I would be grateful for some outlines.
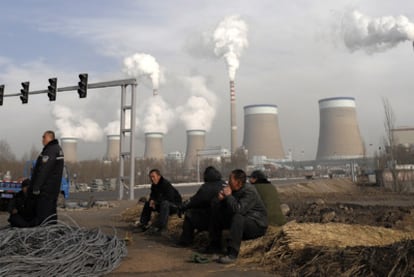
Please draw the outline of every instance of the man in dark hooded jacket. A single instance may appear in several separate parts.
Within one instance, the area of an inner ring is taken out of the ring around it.
[[[31,221],[35,218],[35,214],[36,200],[32,193],[30,189],[30,179],[25,179],[21,185],[21,190],[11,199],[9,204],[8,209],[10,216],[8,220],[12,227],[30,227]]]
[[[138,227],[142,231],[146,231],[146,234],[153,235],[161,235],[161,233],[167,229],[168,220],[170,215],[177,212],[177,207],[181,204],[182,200],[181,196],[168,180],[163,177],[158,169],[152,169],[149,174],[152,183],[151,186],[151,191],[149,199],[145,204],[140,217],[140,221]],[[159,212],[158,219],[150,226],[147,225],[151,219],[151,215],[153,211]]]
[[[64,165],[64,157],[63,152],[57,140],[53,131],[49,130],[44,132],[42,139],[42,143],[44,147],[36,162],[31,179],[31,183],[33,194],[38,196],[36,208],[36,215],[35,219],[31,224],[35,226],[44,223],[56,223],[57,217],[57,201],[60,191],[62,177]]]
[[[212,199],[216,198],[225,183],[222,179],[222,175],[217,169],[212,166],[208,166],[205,170],[203,175],[204,183],[198,190],[189,200],[184,202],[180,207],[180,213],[185,211],[185,216],[183,224],[182,231],[178,244],[181,246],[187,246],[191,244],[193,240],[195,230],[202,231],[208,230],[210,219],[210,211]]]

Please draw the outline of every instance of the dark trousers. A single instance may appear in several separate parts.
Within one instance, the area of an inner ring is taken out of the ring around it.
[[[254,239],[264,235],[267,228],[259,226],[254,220],[238,213],[233,213],[224,202],[217,202],[212,205],[212,211],[209,228],[210,244],[212,247],[221,248],[222,231],[226,229],[230,229],[230,237],[227,243],[227,250],[229,255],[238,256],[239,251],[242,240]]]
[[[56,224],[57,218],[57,200],[58,199],[40,195],[38,199],[37,198],[36,211],[36,217],[34,223],[35,227],[36,226],[43,224]]]
[[[141,214],[140,221],[141,224],[146,225],[151,219],[151,215],[153,211],[155,211],[159,213],[157,222],[154,223],[153,226],[163,229],[167,227],[169,215],[173,214],[177,212],[177,208],[176,204],[173,203],[166,200],[156,204],[154,209],[149,206],[149,201],[145,202],[144,207]]]
[[[185,214],[180,241],[184,244],[192,244],[194,236],[194,231],[196,230],[200,231],[204,231],[208,230],[210,214],[209,209],[189,209]]]
[[[31,222],[33,219],[34,218],[29,219],[24,217],[18,213],[16,214],[11,214],[8,220],[11,226],[14,227],[29,227],[31,226]]]

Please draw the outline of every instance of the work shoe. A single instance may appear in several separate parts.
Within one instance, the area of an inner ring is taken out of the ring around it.
[[[236,256],[230,255],[226,255],[221,257],[217,260],[218,263],[225,264],[230,264],[235,262],[237,258]]]
[[[147,224],[139,223],[137,225],[136,223],[134,230],[133,228],[133,233],[140,233],[145,232],[151,227]]]

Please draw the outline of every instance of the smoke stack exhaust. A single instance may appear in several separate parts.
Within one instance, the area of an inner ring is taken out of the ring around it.
[[[243,145],[248,151],[248,156],[249,160],[256,156],[265,156],[272,159],[283,159],[285,155],[282,144],[279,129],[277,105],[268,105],[264,104],[262,105],[249,105],[244,107],[244,132]]]
[[[163,139],[163,133],[157,132],[148,132],[150,133],[145,133],[145,148],[144,157],[145,159],[149,159],[164,160]]]
[[[118,135],[108,135],[107,138],[107,150],[105,160],[110,161],[117,161],[119,160],[120,142],[120,136]]]
[[[65,137],[66,138],[61,138],[61,147],[64,154],[64,158],[65,162],[77,163],[77,138],[73,138]]]
[[[236,112],[236,101],[235,88],[235,84],[233,80],[231,80],[230,83],[230,110],[231,116],[230,120],[231,128],[231,140],[230,147],[232,155],[236,150],[237,148],[237,133]]]
[[[205,149],[205,137],[206,131],[202,130],[187,130],[187,144],[184,162],[184,169],[189,170],[194,169],[196,165],[197,159],[197,150],[200,150]]]
[[[320,124],[318,148],[316,160],[339,159],[344,159],[359,158],[363,157],[364,151],[363,143],[361,137],[356,114],[356,109],[355,98],[351,97],[336,97],[332,98],[327,98],[319,100],[320,118]]]

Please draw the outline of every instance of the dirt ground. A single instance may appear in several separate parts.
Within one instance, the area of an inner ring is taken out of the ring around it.
[[[293,247],[288,251],[291,258],[287,260],[280,252],[282,248],[286,250],[286,245],[291,246],[294,232],[298,232],[299,226],[306,231],[307,226],[311,226],[315,230],[320,227],[343,226],[349,227],[356,232],[362,226],[377,227],[381,230],[391,230],[408,237],[414,238],[414,194],[399,194],[383,191],[379,188],[367,187],[359,187],[346,180],[304,180],[294,185],[278,188],[280,195],[281,202],[289,207],[287,218],[289,222],[284,228],[270,228],[265,238],[255,241],[243,242],[240,257],[235,265],[221,265],[214,262],[203,264],[192,263],[189,260],[195,249],[174,247],[170,237],[149,237],[141,233],[132,233],[133,217],[125,219],[125,211],[131,211],[139,205],[136,201],[110,201],[110,207],[95,207],[83,210],[71,210],[65,209],[59,210],[59,218],[66,221],[74,220],[79,226],[87,228],[99,228],[110,234],[114,234],[128,241],[128,254],[119,267],[108,276],[217,276],[221,275],[232,276],[292,276],[293,272],[298,276],[313,273],[319,275],[324,271],[302,267],[295,271],[288,272],[295,266],[292,261],[296,262]],[[307,256],[300,252],[300,262],[306,261],[305,265],[311,265],[308,260],[317,260],[316,257],[325,257],[326,253],[319,250],[314,255],[309,256],[313,249],[306,251]],[[414,246],[407,255],[409,264],[414,262]],[[0,217],[0,227],[6,224],[6,214],[2,213]],[[290,235],[290,244],[280,245]],[[311,244],[306,238],[302,245]],[[322,241],[327,233],[321,233]],[[277,244],[279,252],[273,252]],[[330,250],[330,258],[336,255]],[[343,250],[341,260],[347,254]],[[343,274],[343,276],[352,276],[353,274]],[[172,237],[178,235],[172,231]],[[345,264],[337,267],[345,268]],[[322,267],[323,262],[318,261]]]

